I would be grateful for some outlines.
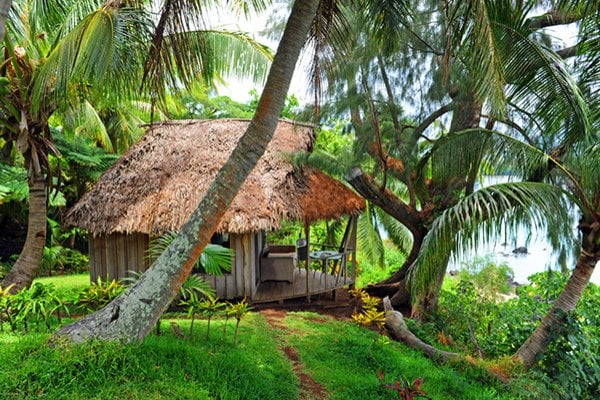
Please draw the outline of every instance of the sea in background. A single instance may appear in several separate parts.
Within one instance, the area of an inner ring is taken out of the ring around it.
[[[506,263],[511,267],[514,273],[514,281],[522,284],[527,283],[527,278],[534,273],[548,270],[561,271],[557,255],[553,253],[552,249],[548,242],[543,238],[543,234],[534,230],[531,232],[524,226],[518,231],[516,236],[507,239],[499,232],[498,238],[485,246],[481,246],[474,250],[462,254],[459,261],[452,262],[449,266],[448,271],[459,269],[462,263],[468,263],[479,257],[489,257],[497,263]],[[486,176],[483,181],[484,186],[505,182],[509,180],[509,176]],[[600,285],[600,266],[597,266],[590,281]],[[575,267],[576,259],[572,257],[567,257],[566,265],[570,270]],[[517,247],[527,247],[527,253],[512,253]],[[573,226],[573,235],[577,236],[577,228]]]

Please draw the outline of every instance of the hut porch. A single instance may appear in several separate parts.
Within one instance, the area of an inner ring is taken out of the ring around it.
[[[305,297],[334,291],[354,283],[352,279],[341,274],[330,274],[315,270],[309,270],[307,279],[307,272],[305,268],[294,268],[293,282],[291,283],[284,281],[270,281],[260,282],[254,295],[251,300],[252,303],[259,303],[277,301],[282,301],[286,299]]]

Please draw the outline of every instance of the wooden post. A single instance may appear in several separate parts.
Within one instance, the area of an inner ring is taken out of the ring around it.
[[[352,226],[351,239],[352,257],[351,270],[351,276],[353,284],[357,283],[356,282],[356,271],[357,267],[356,260],[357,235],[357,224],[358,216],[352,216]]]
[[[311,260],[310,259],[310,225],[306,222],[304,226],[304,231],[306,238],[306,294],[307,302],[309,303],[311,302],[309,278],[309,268]]]

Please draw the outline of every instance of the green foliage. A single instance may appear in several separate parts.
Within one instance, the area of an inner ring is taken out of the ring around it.
[[[237,343],[239,327],[241,321],[243,317],[244,317],[249,313],[252,308],[245,297],[243,300],[237,303],[229,305],[229,312],[236,320],[236,324],[234,332],[234,348],[237,347]]]
[[[563,289],[568,276],[555,272],[535,273],[528,278],[532,283],[518,288],[518,296],[502,301],[485,294],[481,288],[469,281],[459,281],[453,289],[441,291],[438,311],[432,314],[429,322],[420,324],[407,320],[412,331],[427,342],[456,350],[490,358],[495,358],[512,355],[531,334]],[[592,399],[598,397],[600,358],[600,317],[597,312],[600,307],[600,289],[591,283],[584,293],[575,311],[565,316],[565,327],[552,332],[552,343],[539,361],[534,373],[552,394],[546,397],[560,399]]]
[[[361,311],[359,312],[354,312],[351,317],[357,323],[364,326],[374,326],[381,330],[382,330],[385,323],[385,312],[377,310],[380,300],[379,298],[370,296],[368,293],[361,289],[355,289],[351,291],[352,296],[353,296],[359,300]]]
[[[92,284],[78,293],[75,304],[87,312],[93,312],[103,307],[122,293],[125,288],[122,283],[114,279],[110,281],[106,280],[103,281],[99,276],[96,282],[92,282]]]
[[[194,265],[194,269],[198,272],[206,273],[214,275],[220,275],[225,271],[230,271],[233,262],[235,258],[235,250],[214,244],[208,244],[204,249],[199,258]],[[173,241],[178,234],[175,232],[170,232],[158,237],[152,239],[147,250],[147,256],[151,263],[155,261],[166,249]]]
[[[29,192],[27,182],[27,172],[24,167],[14,166],[10,166],[0,162],[0,204],[6,203],[12,201],[20,202],[29,198]]]
[[[397,393],[399,399],[408,400],[419,398],[431,399],[423,389],[420,388],[423,386],[423,378],[417,378],[411,383],[406,377],[402,376],[392,384],[383,384],[383,387]],[[379,377],[382,382],[384,381],[384,377],[383,372]]]
[[[472,261],[468,263],[464,263],[459,271],[458,276],[458,280],[468,281],[472,282],[479,291],[485,296],[491,299],[496,298],[499,293],[505,294],[509,292],[509,281],[512,281],[514,276],[513,272],[508,264],[504,263],[498,265],[489,257],[484,258],[476,258]]]
[[[59,325],[62,321],[62,317],[70,315],[71,307],[73,299],[69,294],[61,291],[57,291],[53,285],[45,285],[36,281],[30,288],[24,289],[13,295],[8,294],[8,288],[3,291],[0,287],[0,331],[2,331],[2,320],[6,321],[13,332],[17,331],[20,327],[26,332],[32,329],[32,322],[35,328],[38,332],[43,327],[50,332],[55,316]]]
[[[215,291],[210,285],[207,281],[195,275],[191,274],[186,278],[180,289],[181,296],[185,299],[189,297],[193,293],[198,294],[207,298],[211,298],[211,299],[215,297]]]
[[[395,272],[403,265],[406,258],[405,254],[397,248],[394,244],[389,241],[384,241],[385,250],[384,253],[384,262],[385,268],[381,269],[378,265],[374,265],[369,262],[367,257],[364,257],[360,250],[357,254],[358,266],[357,281],[356,283],[357,287],[365,287],[367,284],[380,282],[391,276]]]
[[[199,308],[201,315],[207,318],[207,332],[206,337],[208,341],[210,334],[210,323],[213,316],[220,313],[224,311],[227,306],[227,304],[220,302],[218,298],[205,298],[199,303]]]
[[[586,326],[586,318],[578,312],[573,312],[563,316],[565,320],[564,326],[554,331],[552,337],[553,341],[544,354],[537,367],[538,376],[554,394],[553,399],[570,400],[596,399],[600,398],[600,339],[598,326]]]
[[[191,320],[190,329],[190,333],[189,331],[190,338],[193,338],[193,328],[195,319],[201,308],[201,301],[198,295],[195,291],[191,291],[187,297],[181,300],[179,304],[184,307],[187,311],[188,316]]]

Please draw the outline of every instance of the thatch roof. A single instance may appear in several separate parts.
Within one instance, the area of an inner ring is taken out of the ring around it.
[[[67,215],[67,223],[87,229],[94,235],[121,232],[138,232],[156,235],[178,229],[193,212],[248,125],[248,120],[202,120],[174,121],[153,125],[140,142],[133,146],[108,170],[104,173],[92,191],[83,196]],[[306,169],[296,173],[285,157],[286,153],[312,150],[314,136],[312,126],[281,120],[267,150],[247,179],[221,222],[217,231],[239,233],[278,229],[283,220],[298,220],[310,223],[322,219],[335,219],[345,214],[354,215],[364,210],[364,201],[341,183],[318,171]]]

